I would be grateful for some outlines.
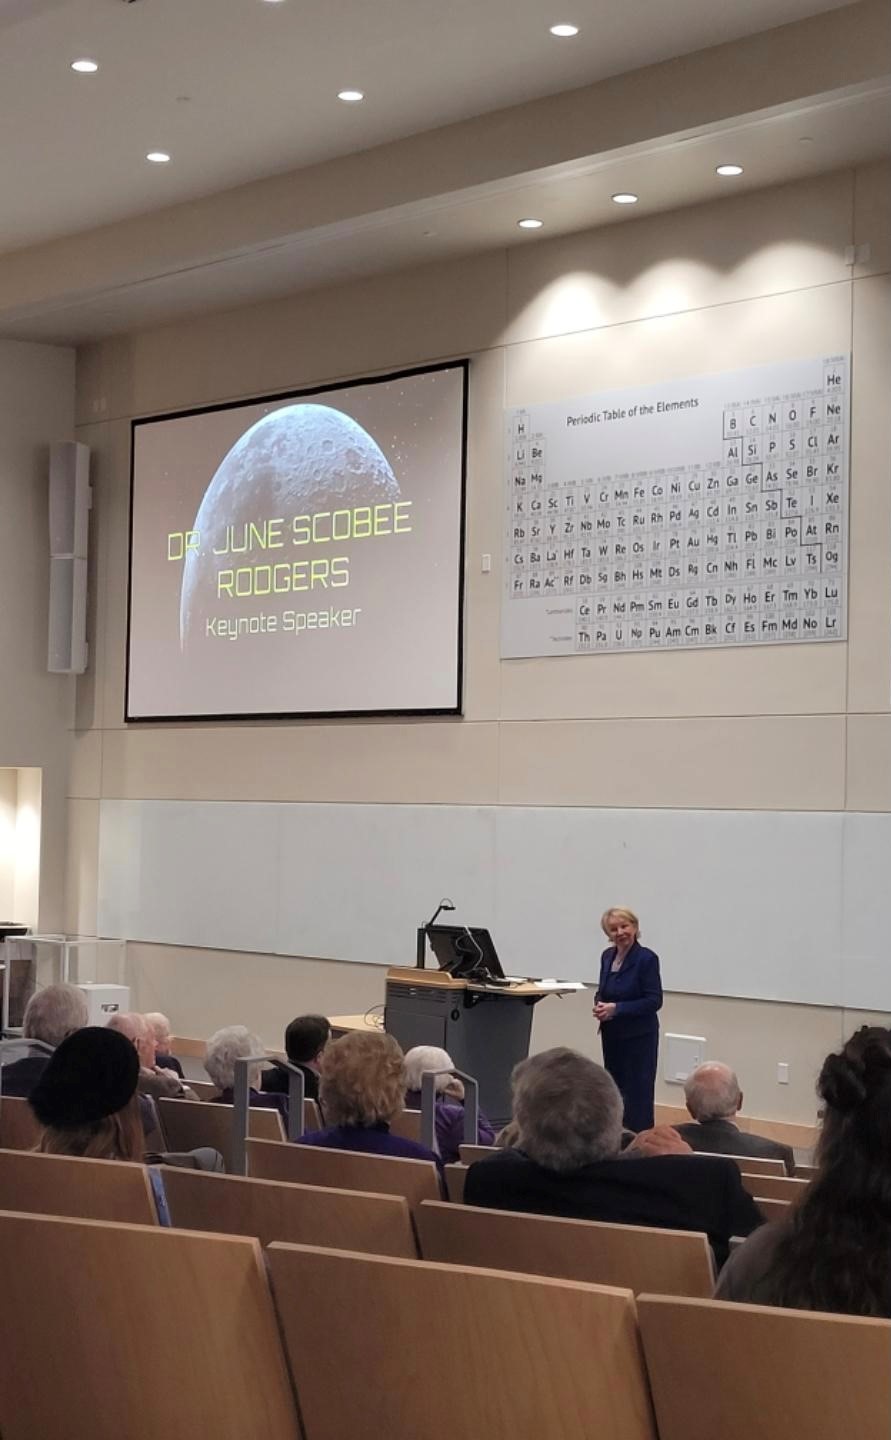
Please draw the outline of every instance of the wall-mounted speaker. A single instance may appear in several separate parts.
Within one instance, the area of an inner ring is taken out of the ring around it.
[[[92,495],[89,479],[90,448],[77,442],[60,442],[51,446],[49,482],[50,587],[49,604],[48,670],[54,673],[85,673],[88,661],[86,634],[88,529]]]

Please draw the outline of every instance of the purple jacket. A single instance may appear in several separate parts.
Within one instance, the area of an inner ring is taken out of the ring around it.
[[[461,1103],[437,1097],[435,1111],[435,1127],[436,1139],[442,1161],[446,1164],[458,1162],[460,1158],[460,1146],[464,1141],[464,1108]],[[478,1119],[478,1133],[475,1143],[485,1146],[494,1145],[495,1131],[481,1110]],[[408,1091],[405,1098],[406,1109],[421,1109],[421,1091]]]
[[[372,1126],[329,1126],[322,1130],[303,1134],[296,1143],[301,1144],[374,1154],[435,1161],[437,1169],[441,1171],[441,1161],[432,1151],[415,1141],[391,1134],[386,1123],[382,1122]]]

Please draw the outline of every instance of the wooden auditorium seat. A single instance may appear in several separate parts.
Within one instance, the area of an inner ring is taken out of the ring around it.
[[[784,1220],[788,1218],[792,1207],[790,1201],[764,1197],[754,1194],[753,1198],[765,1221]]]
[[[891,1429],[891,1321],[850,1317],[719,1302],[643,1296],[638,1300],[638,1315],[661,1440],[798,1440],[832,1440],[849,1434],[860,1440],[887,1440]]]
[[[743,1185],[750,1195],[765,1199],[784,1200],[793,1205],[798,1204],[806,1192],[810,1182],[805,1179],[758,1175],[742,1172],[741,1177]]]
[[[444,1166],[444,1171],[447,1193],[449,1201],[454,1204],[463,1204],[464,1190],[468,1166],[462,1163],[452,1163]]]
[[[312,1099],[304,1099],[303,1126],[305,1132],[313,1132],[323,1129],[323,1124],[320,1108],[318,1102]]]
[[[220,1153],[227,1170],[233,1169],[233,1121],[234,1109],[232,1105],[163,1098],[157,1102],[168,1150],[172,1152],[188,1151],[200,1147],[212,1147]],[[278,1110],[252,1106],[249,1113],[249,1134],[270,1141],[285,1141],[285,1131]]]
[[[208,1101],[220,1093],[216,1086],[211,1081],[203,1081],[191,1079],[183,1081],[194,1093],[199,1101]]]
[[[421,1142],[421,1110],[404,1109],[393,1118],[390,1124],[390,1131],[395,1135],[418,1142]]]
[[[283,1145],[252,1138],[247,1141],[248,1169],[250,1177],[277,1180],[283,1182],[361,1191],[372,1194],[404,1196],[413,1210],[422,1200],[442,1198],[436,1167],[432,1161],[368,1154],[310,1145]]]
[[[41,1127],[34,1114],[27,1099],[3,1095],[0,1099],[0,1148],[9,1150],[32,1151],[40,1139]]]
[[[559,1440],[656,1440],[631,1292],[537,1277],[275,1244],[266,1253],[289,1359],[299,1398],[306,1440],[330,1440],[378,1435],[394,1440],[519,1440],[529,1436]]]
[[[814,1179],[818,1172],[818,1167],[812,1164],[799,1163],[795,1163],[795,1174],[794,1178],[798,1178],[808,1180]]]
[[[86,1158],[38,1154],[0,1149],[0,1200],[5,1209],[28,1213],[157,1225],[157,1214],[147,1170],[140,1164]]]
[[[712,1253],[705,1234],[509,1212],[427,1201],[418,1208],[415,1217],[423,1259],[455,1264],[479,1266],[626,1288],[633,1291],[707,1298],[713,1294],[715,1279]]]
[[[486,1146],[462,1143],[459,1148],[460,1159],[462,1164],[469,1165],[499,1152],[499,1148],[494,1146]]]
[[[732,1159],[737,1165],[741,1172],[754,1175],[784,1178],[787,1174],[783,1160],[777,1159],[727,1155],[717,1157],[724,1159]],[[710,1152],[696,1152],[703,1154]]]
[[[187,1436],[213,1436],[215,1440],[242,1440],[249,1436],[275,1436],[277,1440],[299,1440],[300,1431],[260,1248],[254,1239],[200,1235],[161,1228],[0,1212],[0,1266],[6,1322],[0,1353],[0,1434],[7,1440],[167,1440]]]
[[[404,1197],[271,1181],[261,1179],[219,1175],[172,1167],[161,1167],[172,1224],[179,1228],[258,1237],[263,1247],[275,1240],[415,1259],[418,1253],[408,1204]]]

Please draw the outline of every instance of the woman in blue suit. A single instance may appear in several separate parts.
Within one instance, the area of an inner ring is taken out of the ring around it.
[[[663,1002],[659,960],[655,952],[639,944],[639,920],[631,910],[613,906],[603,914],[601,926],[611,943],[601,956],[600,977],[592,1014],[599,1020],[604,1066],[615,1081],[623,1097],[625,1127],[637,1133],[654,1125],[654,1099],[659,1033],[658,1012]]]

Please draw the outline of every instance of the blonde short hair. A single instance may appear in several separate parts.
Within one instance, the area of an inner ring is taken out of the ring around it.
[[[403,1107],[406,1078],[403,1052],[394,1038],[384,1032],[350,1032],[326,1046],[321,1062],[320,1101],[327,1122],[336,1125],[371,1126],[380,1123],[389,1123]]]
[[[619,906],[612,906],[604,912],[601,918],[601,930],[608,936],[608,924],[612,917],[616,916],[633,925],[638,935],[640,930],[640,923],[636,914],[630,908]]]

